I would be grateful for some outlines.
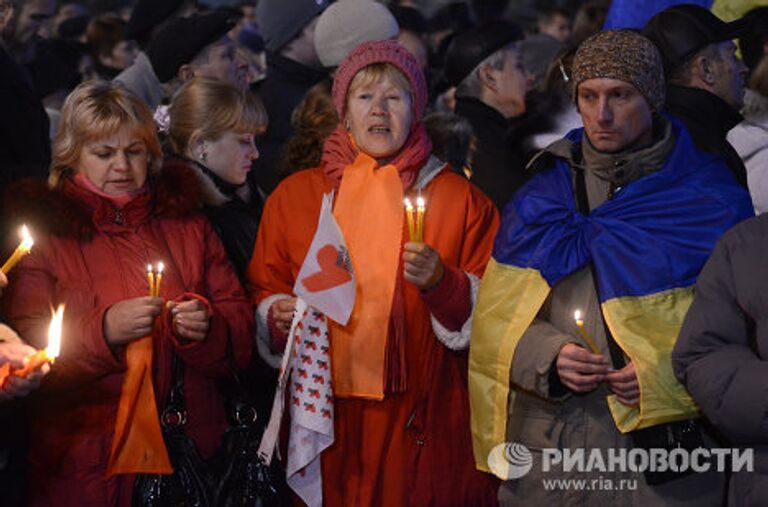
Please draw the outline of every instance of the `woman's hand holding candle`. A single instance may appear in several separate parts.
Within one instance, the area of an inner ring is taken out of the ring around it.
[[[206,305],[202,302],[196,299],[189,300],[180,302],[170,301],[167,304],[173,318],[174,329],[179,336],[185,339],[195,341],[202,341],[206,338],[210,325],[210,316]]]
[[[18,397],[25,396],[38,387],[43,376],[50,371],[50,365],[46,363],[34,370],[26,377],[9,374],[5,377],[4,381],[0,383],[0,401],[6,401]],[[13,370],[21,370],[26,366],[28,359],[38,353],[35,349],[25,344],[5,342],[0,344],[0,366],[8,365]]]
[[[155,319],[162,312],[163,300],[157,297],[145,296],[121,301],[111,306],[105,314],[103,324],[105,339],[109,345],[113,346],[126,344],[135,340],[151,334]]]
[[[442,279],[444,272],[443,264],[439,254],[426,243],[409,242],[404,245],[403,259],[404,263],[404,276],[405,280],[415,285],[422,290],[428,290],[436,286]]]

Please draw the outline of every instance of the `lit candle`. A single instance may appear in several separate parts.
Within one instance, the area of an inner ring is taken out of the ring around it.
[[[147,264],[147,277],[149,289],[149,296],[154,296],[155,288],[153,268],[151,264]]]
[[[164,266],[163,262],[159,262],[157,266],[157,274],[155,284],[154,296],[159,298],[160,294],[160,290],[163,274]]]
[[[424,198],[420,196],[417,197],[416,222],[416,242],[423,242],[424,217],[425,211],[426,203]]]
[[[576,310],[574,314],[574,318],[577,326],[579,329],[582,336],[588,345],[595,354],[599,354],[601,353],[596,344],[592,338],[587,332],[584,326],[584,322],[581,318],[581,310]]]
[[[409,237],[410,241],[415,241],[415,237],[416,231],[415,232],[414,213],[414,208],[410,199],[407,196],[404,200],[404,202],[409,231]]]
[[[64,305],[59,305],[52,317],[48,330],[48,347],[28,357],[25,365],[23,368],[11,370],[8,362],[0,370],[0,385],[3,383],[9,374],[20,377],[25,378],[38,369],[47,363],[53,363],[58,356],[60,352],[63,319]]]
[[[21,229],[21,233],[22,241],[2,266],[0,269],[6,275],[22,258],[30,252],[34,242],[25,224]]]

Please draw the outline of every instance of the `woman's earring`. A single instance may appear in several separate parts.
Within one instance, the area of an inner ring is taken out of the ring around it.
[[[207,153],[204,151],[200,153],[199,158],[204,164],[207,160]]]
[[[348,119],[345,119],[344,124],[346,130],[350,130],[350,124]]]

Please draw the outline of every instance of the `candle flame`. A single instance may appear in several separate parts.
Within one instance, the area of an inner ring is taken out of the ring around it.
[[[153,273],[153,268],[151,264],[148,264],[147,267],[147,273]]]
[[[159,262],[157,266],[157,272],[158,274],[162,274],[164,269],[164,264],[163,262]]]
[[[46,351],[47,356],[52,359],[58,357],[60,350],[63,321],[64,305],[60,304],[52,316],[48,331],[48,345]]]
[[[420,196],[416,199],[417,205],[418,208],[423,210],[425,208],[426,202],[424,198]]]
[[[34,241],[26,225],[23,225],[20,233],[22,240],[21,245],[20,245],[23,250],[27,251],[31,250],[32,246],[34,245]]]
[[[412,211],[413,209],[413,205],[411,201],[407,196],[404,200],[404,204],[405,206],[408,211]]]
[[[574,319],[577,321],[583,320],[581,318],[581,310],[576,310],[574,313]]]

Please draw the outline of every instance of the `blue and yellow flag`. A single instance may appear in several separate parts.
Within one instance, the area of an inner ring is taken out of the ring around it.
[[[613,0],[602,29],[629,28],[642,28],[648,20],[656,14],[672,6],[682,4],[696,4],[710,10],[724,21],[732,21],[740,18],[754,8],[768,5],[768,0],[645,0],[641,1],[635,0]]]
[[[610,396],[608,402],[618,430],[625,432],[692,417],[699,413],[696,405],[673,375],[670,353],[692,298],[693,284],[719,237],[733,225],[753,214],[750,196],[737,184],[722,159],[696,150],[684,128],[671,119],[677,144],[662,170],[635,181],[586,216],[576,209],[570,166],[565,160],[557,159],[553,167],[533,177],[506,206],[490,263],[481,282],[470,344],[469,373],[473,442],[477,467],[487,471],[487,458],[492,448],[505,441],[511,364],[518,343],[552,289],[560,280],[592,263],[595,267],[603,316],[615,340],[635,366],[641,393],[639,408],[626,407]],[[567,137],[576,144],[581,141],[582,129],[571,132]]]

